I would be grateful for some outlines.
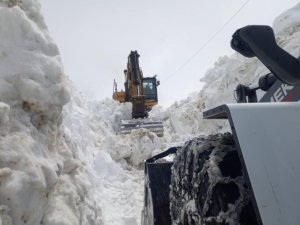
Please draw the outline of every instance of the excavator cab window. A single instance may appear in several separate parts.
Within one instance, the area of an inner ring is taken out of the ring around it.
[[[152,100],[157,101],[157,91],[156,78],[143,78],[143,93],[145,96],[147,100]]]

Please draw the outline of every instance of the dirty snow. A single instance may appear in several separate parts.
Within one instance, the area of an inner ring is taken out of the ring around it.
[[[137,130],[128,135],[116,135],[120,119],[129,119],[131,104],[120,104],[107,98],[93,103],[77,92],[71,81],[65,76],[58,49],[48,32],[40,11],[40,3],[36,0],[0,0],[0,171],[0,224],[7,225],[41,224],[48,225],[90,224],[105,225],[131,225],[140,224],[141,212],[143,201],[143,160],[171,146],[179,145],[192,137],[200,134],[226,130],[227,126],[225,122],[204,122],[201,118],[201,111],[219,104],[234,101],[232,93],[237,83],[248,83],[252,82],[268,71],[255,59],[247,59],[237,55],[220,57],[213,67],[206,74],[202,80],[207,85],[198,93],[193,93],[187,99],[174,103],[168,110],[157,106],[150,115],[163,119],[165,127],[165,136],[160,138],[145,129]],[[279,44],[296,56],[300,56],[300,4],[278,17],[275,21],[274,26]]]

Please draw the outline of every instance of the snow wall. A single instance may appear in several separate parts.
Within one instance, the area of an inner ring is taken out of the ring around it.
[[[92,225],[131,225],[140,224],[140,215],[143,199],[143,171],[140,169],[144,159],[172,145],[178,145],[196,135],[224,131],[228,128],[225,122],[207,122],[202,120],[202,111],[222,103],[234,102],[233,91],[238,83],[250,83],[269,71],[255,59],[247,59],[237,54],[221,57],[202,79],[207,85],[198,93],[194,93],[184,100],[174,103],[168,110],[157,107],[152,111],[152,116],[158,116],[163,119],[165,127],[165,137],[161,138],[146,130],[137,130],[128,135],[115,135],[120,119],[130,117],[130,104],[120,104],[108,99],[93,103],[79,94],[65,75],[57,47],[49,35],[40,10],[40,3],[36,0],[0,0],[0,171],[0,224],[7,225],[41,224],[48,225]],[[300,56],[300,4],[280,15],[273,23],[278,43],[295,56]]]

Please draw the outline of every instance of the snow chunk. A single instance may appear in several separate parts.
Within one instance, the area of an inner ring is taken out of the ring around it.
[[[10,106],[2,102],[0,102],[0,123],[7,122],[9,120],[8,115],[10,111]]]
[[[113,177],[117,176],[124,175],[124,173],[121,167],[113,161],[109,154],[103,151],[99,151],[95,158],[95,163],[94,167],[97,172],[99,176],[104,177]]]
[[[131,131],[131,144],[132,154],[129,159],[131,163],[135,166],[142,166],[142,163],[144,163],[144,161],[152,156],[152,152],[157,149],[162,149],[163,145],[163,144],[160,139],[155,134],[150,132],[146,129],[140,129],[136,130]]]

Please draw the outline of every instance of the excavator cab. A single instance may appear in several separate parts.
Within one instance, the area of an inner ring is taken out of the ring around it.
[[[150,77],[144,78],[142,80],[143,90],[143,94],[145,97],[146,103],[145,103],[147,107],[151,107],[157,104],[158,100],[157,91],[157,87],[159,83],[156,78],[155,75],[154,77]]]

